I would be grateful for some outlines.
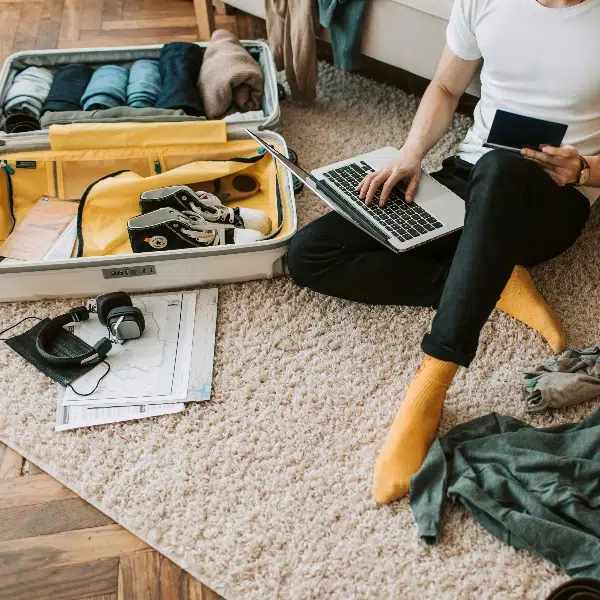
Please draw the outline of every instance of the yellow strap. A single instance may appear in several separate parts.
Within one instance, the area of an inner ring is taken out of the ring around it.
[[[68,125],[57,125],[51,126],[49,132],[52,150],[81,150],[136,147],[143,147],[212,144],[227,142],[226,121],[194,121],[159,123],[79,123]]]

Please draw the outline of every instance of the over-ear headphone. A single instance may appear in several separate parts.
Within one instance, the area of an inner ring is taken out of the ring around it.
[[[143,314],[139,308],[133,306],[130,296],[124,292],[115,292],[99,296],[96,301],[96,310],[100,323],[107,327],[110,335],[115,341],[121,343],[127,340],[140,338],[145,328],[145,322]]]
[[[112,348],[113,342],[122,343],[126,340],[140,338],[145,328],[145,320],[142,312],[138,308],[133,306],[130,296],[124,292],[117,292],[104,295],[97,298],[95,307],[100,323],[108,328],[109,338],[104,337],[94,344],[93,349],[84,354],[73,357],[67,357],[57,356],[49,351],[50,344],[59,334],[61,328],[68,324],[88,320],[91,311],[85,307],[78,307],[50,320],[38,333],[36,344],[37,351],[46,362],[61,367],[75,366],[101,362]]]

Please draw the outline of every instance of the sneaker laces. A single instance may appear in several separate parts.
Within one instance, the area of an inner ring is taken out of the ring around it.
[[[198,198],[201,202],[211,205],[215,205],[222,206],[221,200],[215,195],[211,193],[201,190],[194,192],[194,193]]]
[[[234,229],[234,224],[214,223],[208,221],[201,215],[191,211],[183,211],[179,221],[188,228],[181,228],[181,232],[198,241],[200,241],[208,245],[220,245],[225,244],[225,231],[229,229]]]
[[[201,192],[197,194],[203,203],[199,205],[192,201],[189,205],[191,210],[181,211],[188,216],[199,216],[212,222],[213,218],[216,221],[224,223],[233,223],[234,217],[234,209],[223,206],[217,198],[205,192]]]

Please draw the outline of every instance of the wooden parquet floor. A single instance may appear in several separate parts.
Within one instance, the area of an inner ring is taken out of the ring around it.
[[[12,450],[0,443],[0,600],[223,600],[218,595],[63,486]]]
[[[13,52],[32,49],[79,48],[154,44],[175,41],[195,41],[199,39],[192,0],[0,0],[0,62]],[[264,21],[239,12],[231,15],[215,14],[216,27],[227,29],[235,33],[242,39],[255,39],[267,37]]]
[[[219,596],[33,465],[0,443],[0,600],[222,600]],[[174,41],[195,41],[199,39],[192,0],[0,0],[0,61],[20,50],[156,44]],[[238,12],[233,15],[215,14],[216,27],[230,30],[243,39],[266,38],[264,21]]]

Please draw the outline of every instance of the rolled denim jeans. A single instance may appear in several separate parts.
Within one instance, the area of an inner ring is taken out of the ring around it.
[[[116,65],[106,65],[100,67],[95,71],[85,92],[81,100],[82,105],[84,110],[92,110],[112,108],[125,105],[127,97],[127,89],[129,74],[126,68]]]
[[[161,89],[161,78],[159,68],[159,62],[155,60],[140,59],[132,64],[129,74],[129,80],[127,90],[127,105],[134,108],[150,108],[154,107]]]

